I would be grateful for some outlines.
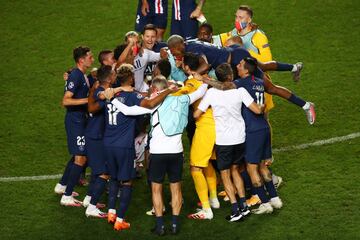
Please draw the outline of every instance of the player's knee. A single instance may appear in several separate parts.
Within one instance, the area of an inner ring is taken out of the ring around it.
[[[253,187],[257,188],[255,187],[261,187],[262,183],[261,183],[260,179],[257,180],[252,182]]]
[[[132,181],[123,181],[122,180],[121,185],[126,186],[132,186]]]
[[[261,171],[261,174],[265,182],[273,181],[272,180],[272,176],[270,172],[271,171],[266,170],[268,171],[264,170],[266,171]]]
[[[190,171],[193,172],[198,171],[202,171],[202,168],[201,168],[194,166],[190,166]]]
[[[76,165],[83,166],[86,164],[87,158],[84,156],[75,156],[75,158],[74,162]]]

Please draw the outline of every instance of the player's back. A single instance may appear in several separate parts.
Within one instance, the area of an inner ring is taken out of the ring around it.
[[[215,68],[221,64],[227,62],[229,57],[230,53],[227,49],[223,48],[220,48],[215,46],[210,43],[200,41],[196,40],[191,40],[186,42],[185,47],[185,51],[188,52],[194,53],[200,55],[205,55],[209,64],[214,68]]]
[[[235,89],[224,91],[213,88],[209,89],[204,98],[210,98],[211,106],[213,110],[213,116],[215,121],[217,144],[219,139],[225,139],[229,136],[233,136],[235,143],[240,143],[245,141],[245,123],[241,113],[242,103],[242,97],[240,89]]]
[[[265,102],[265,91],[264,84],[263,80],[252,76],[247,77],[242,79],[238,79],[234,81],[237,87],[242,87],[246,89],[254,100],[258,105],[263,105]],[[245,107],[242,110],[242,114],[245,121],[246,128],[246,132],[253,132],[268,128],[269,128],[268,122],[266,120],[264,114],[255,114],[249,109]]]
[[[137,116],[126,116],[122,113],[109,101],[106,106],[105,122],[104,143],[105,146],[117,147],[126,148],[134,148],[135,131]],[[141,101],[143,98],[141,95],[135,92],[122,92],[116,96],[119,101],[128,106],[140,105]]]

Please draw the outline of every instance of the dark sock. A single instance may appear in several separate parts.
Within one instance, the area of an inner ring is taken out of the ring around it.
[[[292,71],[293,67],[293,64],[283,63],[277,62],[277,71]]]
[[[83,166],[78,165],[75,163],[74,163],[71,170],[65,193],[66,196],[71,196],[74,189],[74,188],[78,182],[83,168]]]
[[[172,225],[178,225],[179,221],[178,223],[178,217],[180,216],[176,215],[172,215]]]
[[[157,216],[156,219],[156,229],[160,230],[164,225],[164,223],[163,216]]]
[[[265,185],[270,198],[273,198],[278,196],[272,180],[268,182],[265,182]]]
[[[101,196],[104,191],[107,180],[104,179],[100,177],[97,177],[94,184],[91,200],[90,202],[91,204],[96,206]]]
[[[109,186],[108,203],[108,208],[111,209],[116,209],[116,206],[117,196],[119,188],[119,184],[117,180],[111,179],[110,178]]]
[[[256,193],[260,199],[262,203],[267,203],[269,199],[268,196],[267,196],[263,185],[259,187],[253,187]]]
[[[239,198],[239,204],[238,204],[241,210],[246,209],[247,208],[246,199],[245,197],[241,197],[243,198]]]
[[[246,189],[250,189],[251,187],[252,186],[250,177],[247,171],[242,171],[240,174],[244,182],[244,185]]]
[[[287,100],[294,104],[300,107],[303,107],[306,103],[305,101],[294,94],[292,93],[289,99]]]
[[[119,218],[124,218],[126,212],[130,203],[132,192],[132,186],[128,185],[123,185],[122,187],[122,191],[121,191],[119,208],[118,209],[117,214]]]
[[[236,203],[232,203],[231,206],[232,210],[232,214],[236,214],[234,213],[238,212],[238,207],[239,209],[237,201]]]
[[[58,182],[62,185],[66,185],[69,179],[70,174],[72,167],[74,163],[74,156],[72,156],[70,160],[68,162],[66,166],[62,177],[60,181]]]
[[[147,180],[147,184],[149,188],[151,194],[152,190],[152,186],[149,174],[149,169],[147,169],[146,172]]]
[[[97,178],[98,175],[96,175],[92,174],[90,180],[90,182],[88,188],[87,194],[88,196],[92,196],[93,194],[95,182]]]

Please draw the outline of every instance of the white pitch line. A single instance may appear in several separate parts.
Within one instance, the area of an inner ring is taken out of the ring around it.
[[[27,181],[34,181],[45,180],[54,179],[58,179],[62,177],[62,174],[57,174],[53,175],[48,175],[32,176],[14,177],[0,177],[0,182],[10,182]]]
[[[284,152],[294,150],[300,150],[315,146],[319,146],[341,142],[360,137],[360,132],[356,132],[351,134],[343,136],[337,137],[316,141],[311,143],[307,143],[299,145],[295,145],[286,147],[273,149],[273,153]],[[62,177],[62,174],[56,174],[54,175],[48,175],[34,176],[12,177],[0,177],[0,182],[9,182],[28,181],[37,181],[41,180],[58,179]]]
[[[281,148],[273,149],[273,153],[290,151],[293,150],[300,150],[315,146],[319,146],[336,143],[339,142],[343,142],[352,139],[360,137],[360,132],[356,132],[348,135],[321,140],[310,143],[303,144],[299,145],[295,145]]]

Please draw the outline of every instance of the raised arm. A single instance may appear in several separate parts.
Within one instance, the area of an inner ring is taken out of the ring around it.
[[[202,12],[202,10],[201,12],[203,6],[205,2],[205,0],[199,0],[199,1],[196,8],[195,9],[192,13],[191,12],[190,18],[196,18],[200,16]]]
[[[177,91],[177,88],[173,85],[167,89],[154,98],[152,99],[143,99],[140,104],[140,106],[146,108],[151,109],[155,107],[161,103],[168,95]]]
[[[200,80],[209,85],[217,89],[222,90],[236,89],[236,85],[232,82],[222,82],[212,79],[211,78],[207,76],[203,76],[199,74],[195,73],[192,75],[199,80]]]

